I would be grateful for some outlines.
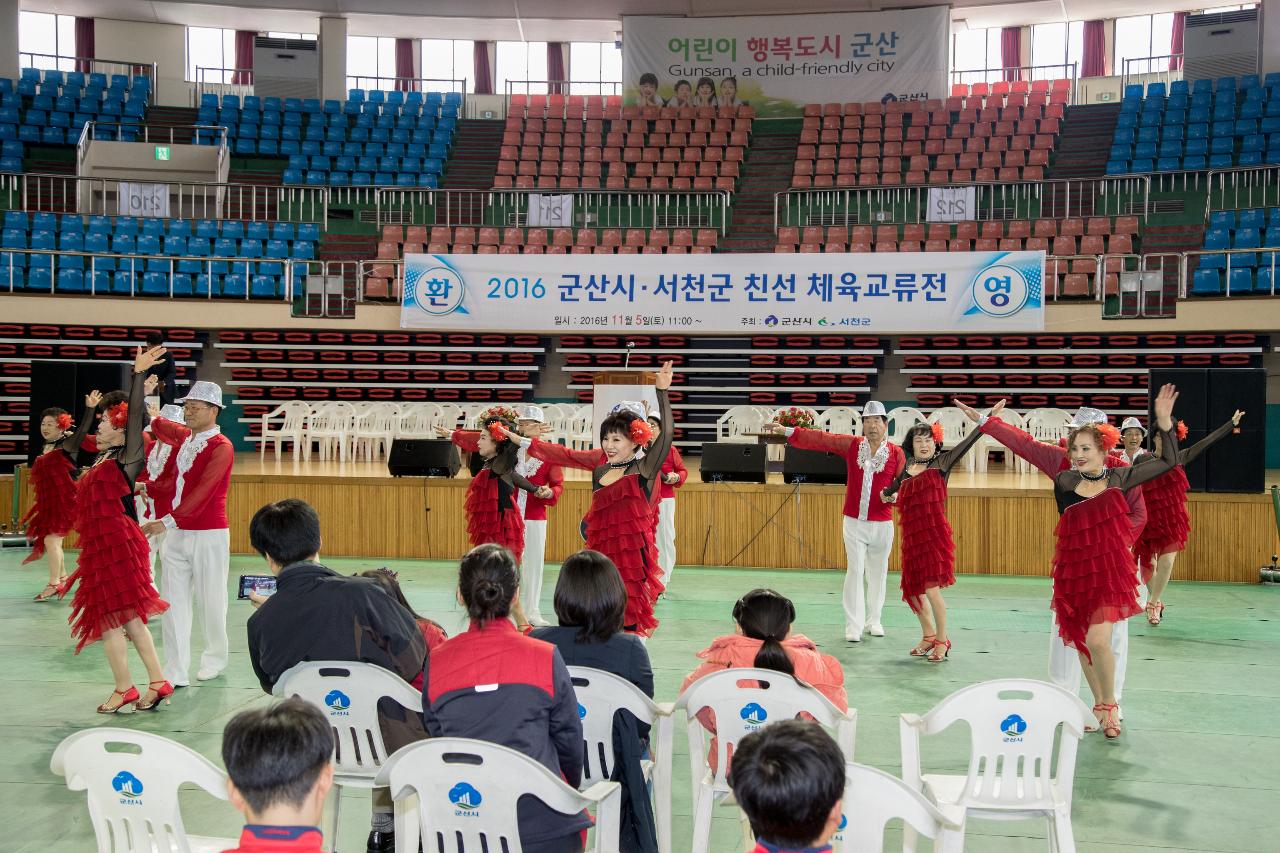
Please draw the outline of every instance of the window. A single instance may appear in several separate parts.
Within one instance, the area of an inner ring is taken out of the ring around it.
[[[580,42],[572,42],[569,48],[569,62],[568,75],[571,82],[569,93],[582,95],[595,94],[615,94],[620,90],[609,83],[621,83],[621,52],[616,43]]]
[[[1035,25],[1031,26],[1032,34],[1031,65],[1036,66],[1032,72],[1032,79],[1052,79],[1070,76],[1069,66],[1075,62],[1078,75],[1083,56],[1083,21],[1067,22]]]
[[[236,60],[235,37],[235,30],[222,28],[187,27],[187,80],[192,81],[212,83],[231,83]]]
[[[422,76],[428,80],[445,81],[454,80],[465,81],[466,92],[474,92],[474,44],[473,40],[423,39],[421,43],[421,52]],[[431,86],[432,89],[457,89],[458,83],[451,86]]]
[[[58,68],[64,71],[75,71],[75,64],[70,58],[76,55],[74,16],[22,11],[19,17],[19,52],[32,54],[29,60],[23,56],[21,64],[39,68]],[[68,57],[58,60],[54,57]]]
[[[524,42],[498,41],[496,47],[496,67],[494,75],[494,93],[502,94],[507,91],[507,82],[513,82],[512,91],[533,94],[547,94],[547,42]]]
[[[1135,61],[1152,57],[1167,57],[1171,50],[1174,14],[1170,13],[1119,18],[1115,20],[1115,46],[1113,74],[1124,75],[1127,69],[1130,73],[1144,73],[1164,66],[1161,62],[1149,63]],[[1135,60],[1126,69],[1124,60]]]
[[[1001,39],[1001,27],[961,31],[953,33],[952,58],[952,71],[957,72],[970,72],[959,74],[955,81],[969,84],[986,81],[990,83],[1004,78],[999,70],[1002,66]]]
[[[347,72],[349,88],[378,89],[391,89],[396,76],[395,47],[396,39],[392,37],[349,36],[347,40]]]

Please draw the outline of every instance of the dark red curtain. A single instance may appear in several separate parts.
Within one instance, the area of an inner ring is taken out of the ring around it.
[[[408,38],[397,38],[395,44],[395,73],[396,77],[395,88],[402,91],[416,90],[416,75],[414,67],[413,48],[413,40]]]
[[[1106,76],[1105,37],[1103,20],[1090,20],[1083,22],[1083,55],[1080,76],[1085,77],[1097,77]]]
[[[254,40],[257,35],[257,31],[243,31],[237,30],[235,34],[235,72],[232,79],[232,84],[252,84],[252,76]]]
[[[473,51],[473,57],[475,84],[474,90],[476,94],[494,94],[492,72],[489,59],[489,48],[490,42],[484,41],[475,41]]]
[[[1017,69],[1022,65],[1021,50],[1021,42],[1022,38],[1021,27],[1003,27],[1001,33],[1001,59],[1004,72],[1004,79],[1010,81],[1020,79],[1020,73]]]
[[[1169,66],[1169,70],[1181,70],[1183,66],[1184,34],[1188,12],[1175,12],[1174,16],[1171,41]]]
[[[83,60],[76,63],[76,70],[83,73],[89,73],[91,69],[91,61],[95,56],[95,18],[76,17],[74,23],[75,45],[75,56]]]
[[[565,81],[567,77],[564,59],[564,43],[554,42],[547,42],[547,56],[548,78],[551,83],[548,90],[550,94],[566,94],[566,87],[555,81]]]

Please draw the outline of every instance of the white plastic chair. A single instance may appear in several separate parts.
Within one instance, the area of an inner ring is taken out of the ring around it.
[[[771,721],[793,719],[806,712],[818,723],[835,731],[835,737],[847,761],[853,760],[857,713],[853,708],[844,713],[815,688],[801,683],[789,675],[771,670],[752,668],[734,668],[708,674],[689,685],[676,702],[675,709],[686,712],[693,799],[694,828],[692,850],[708,851],[713,809],[717,803],[726,802],[731,793],[726,776],[729,766],[729,750],[743,737]],[[707,757],[706,738],[710,735],[696,716],[704,709],[713,710],[716,723],[716,763],[713,771]]]
[[[521,797],[532,796],[555,811],[571,816],[590,807],[595,816],[594,841],[587,849],[593,853],[613,853],[619,849],[621,789],[617,782],[599,782],[582,792],[575,790],[537,761],[505,746],[472,739],[444,737],[427,739],[401,748],[388,760],[377,780],[379,784],[390,788],[395,804],[395,836],[397,853],[418,853],[420,839],[426,839],[423,849],[451,853],[479,853],[483,850],[521,852],[516,804]]]
[[[886,440],[892,443],[900,444],[903,436],[907,430],[917,423],[928,423],[927,417],[918,409],[908,406],[899,406],[888,411],[886,417]]]
[[[758,407],[743,405],[731,407],[716,422],[716,442],[749,443],[756,443],[757,439],[752,433],[760,433],[767,417]]]
[[[304,460],[309,461],[312,443],[317,444],[321,461],[331,458],[336,447],[338,459],[342,462],[347,461],[349,441],[355,418],[355,410],[352,404],[341,401],[328,401],[317,405],[307,418],[306,441],[304,448]]]
[[[651,727],[650,743],[653,760],[642,762],[643,776],[653,784],[655,822],[660,853],[671,851],[671,802],[673,734],[673,703],[656,703],[628,681],[611,673],[588,667],[568,666],[577,698],[586,748],[586,757],[581,788],[585,790],[597,782],[609,780],[614,766],[613,737],[613,717],[620,711],[630,712],[638,721]]]
[[[384,786],[375,781],[388,756],[379,723],[378,702],[384,698],[393,700],[409,711],[421,714],[422,694],[391,672],[373,664],[344,661],[304,661],[287,670],[274,684],[273,695],[280,697],[298,696],[318,707],[325,713],[333,730],[335,741],[333,826],[328,838],[337,839],[342,787],[371,789]]]
[[[65,778],[69,789],[87,791],[88,806],[100,853],[151,853],[155,851],[178,851],[184,853],[215,853],[238,846],[238,839],[191,836],[186,833],[179,807],[179,787],[193,783],[216,799],[227,801],[226,774],[207,759],[184,745],[155,734],[120,728],[104,727],[81,730],[63,740],[55,750],[50,763],[51,772]],[[107,751],[108,744],[136,747],[137,751]]]
[[[901,820],[903,825],[932,840],[934,853],[963,853],[965,810],[955,806],[936,806],[900,779],[876,768],[848,761],[845,766],[846,779],[840,826],[832,839],[834,850],[843,853],[883,853],[885,826],[893,820]]]
[[[259,443],[260,457],[264,457],[268,441],[274,442],[274,451],[277,458],[281,455],[282,444],[286,441],[292,442],[292,448],[295,461],[299,458],[305,444],[307,416],[311,413],[311,405],[302,401],[287,401],[261,417],[261,437]],[[273,428],[270,423],[272,418],[282,418],[279,428]]]
[[[396,438],[414,439],[421,440],[437,438],[434,427],[439,415],[439,407],[432,403],[414,402],[400,405],[396,427]]]
[[[977,424],[972,421],[959,409],[955,407],[942,407],[936,409],[927,416],[926,422],[930,424],[939,423],[943,428],[943,443],[945,447],[953,447],[960,443],[972,429],[977,429]],[[966,455],[964,462],[966,469],[971,472],[974,470],[974,458],[972,453]]]
[[[473,412],[453,403],[437,403],[439,412],[437,424],[451,431],[460,427],[472,428],[471,419],[487,406],[482,405],[475,407]]]
[[[1027,679],[1002,679],[970,685],[948,696],[924,716],[901,714],[900,732],[904,782],[938,804],[963,807],[968,818],[1004,820],[1048,819],[1050,848],[1053,853],[1072,853],[1075,849],[1071,823],[1071,808],[1076,753],[1086,725],[1094,720],[1089,707],[1076,695],[1050,683]],[[922,774],[920,737],[940,733],[961,720],[970,728],[970,759],[966,775]],[[1060,726],[1062,730],[1056,757],[1054,751],[1055,734]],[[1051,768],[1056,768],[1057,778],[1051,777]]]
[[[1072,416],[1063,409],[1050,407],[1028,410],[1024,416],[1025,430],[1039,441],[1057,446],[1060,440],[1069,434],[1072,424]]]
[[[835,406],[825,410],[816,418],[815,429],[837,434],[848,435],[857,435],[861,433],[861,414],[853,407]]]
[[[1028,471],[1030,467],[1029,463],[1010,451],[993,438],[984,434],[977,441],[971,451],[976,471],[983,474],[987,471],[989,454],[993,452],[1003,452],[1007,466],[1021,473]],[[997,416],[1009,425],[1025,430],[1026,426],[1025,420],[1022,415],[1013,410],[1006,408]]]
[[[398,423],[397,410],[393,403],[376,403],[354,418],[352,434],[352,459],[359,460],[363,454],[369,461],[375,461],[385,453],[389,454],[391,442],[396,438]]]
[[[570,449],[579,450],[589,450],[595,446],[595,437],[592,432],[593,420],[593,410],[591,406],[580,406],[566,428],[566,444]]]

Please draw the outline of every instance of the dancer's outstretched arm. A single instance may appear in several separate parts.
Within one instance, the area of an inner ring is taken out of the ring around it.
[[[661,473],[661,469],[666,460],[673,441],[673,422],[668,393],[674,374],[672,362],[668,361],[663,364],[657,376],[655,385],[657,394],[661,429],[658,437],[639,464],[639,473],[646,481],[655,482]]]
[[[972,408],[956,400],[955,405],[977,424],[979,431],[994,438],[1013,453],[1024,459],[1051,478],[1059,472],[1064,452],[1061,448],[1050,446],[1038,441],[1028,433],[1014,427],[997,418],[987,418]]]
[[[1179,451],[1179,464],[1185,465],[1192,462],[1208,449],[1231,433],[1238,425],[1245,413],[1237,410],[1230,420],[1202,439],[1189,447]]]

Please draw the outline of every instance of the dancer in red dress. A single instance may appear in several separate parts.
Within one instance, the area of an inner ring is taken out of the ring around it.
[[[1147,584],[1149,596],[1146,608],[1146,618],[1151,625],[1160,625],[1164,609],[1162,596],[1170,579],[1177,555],[1185,548],[1191,526],[1186,504],[1189,485],[1184,468],[1209,448],[1233,432],[1245,413],[1237,409],[1230,420],[1198,442],[1178,452],[1176,466],[1170,471],[1146,483],[1143,488],[1147,509],[1147,521],[1134,547],[1143,581]],[[1133,464],[1141,467],[1158,458],[1161,451],[1161,438],[1158,434],[1153,438],[1156,455],[1147,454],[1139,455]],[[1177,433],[1179,439],[1185,438],[1185,426],[1179,421]]]
[[[658,480],[671,443],[672,421],[667,392],[673,377],[672,362],[665,362],[657,376],[656,385],[662,428],[652,448],[644,449],[653,436],[642,405],[623,403],[601,422],[600,430],[601,450],[579,451],[536,439],[532,440],[508,434],[527,448],[530,456],[553,464],[591,471],[593,493],[590,507],[584,519],[586,548],[604,553],[617,567],[628,593],[624,624],[626,631],[649,637],[659,624],[653,613],[655,601],[663,589],[655,539],[654,512],[661,493]]]
[[[1062,638],[1077,649],[1081,665],[1096,702],[1092,710],[1108,739],[1120,736],[1121,728],[1115,692],[1115,659],[1111,645],[1112,625],[1138,613],[1138,580],[1132,544],[1145,519],[1140,486],[1173,468],[1177,460],[1177,441],[1173,434],[1172,409],[1178,395],[1175,386],[1163,385],[1153,407],[1163,441],[1161,458],[1139,466],[1106,468],[1105,459],[1120,438],[1119,431],[1107,424],[1079,426],[1067,438],[1072,469],[1061,472],[1061,452],[1031,439],[997,419],[983,417],[966,405],[956,404],[979,424],[979,429],[1051,477],[1061,518],[1055,530],[1057,540],[1053,560],[1053,606]]]
[[[516,499],[517,488],[545,499],[552,497],[550,488],[536,486],[517,472],[517,446],[508,439],[506,429],[514,432],[518,426],[514,411],[496,406],[482,412],[479,418],[482,427],[481,431],[436,429],[438,433],[449,437],[460,449],[471,453],[470,465],[473,477],[467,489],[464,504],[470,540],[473,547],[487,543],[497,543],[512,551],[518,564],[521,560],[524,548],[524,528],[523,513]]]
[[[922,628],[922,641],[909,651],[912,656],[926,656],[929,662],[941,662],[947,658],[952,645],[946,629],[946,607],[941,590],[955,583],[954,566],[954,545],[951,527],[946,516],[947,482],[951,470],[972,447],[982,433],[975,427],[955,448],[942,452],[942,424],[917,423],[907,431],[901,445],[908,462],[881,496],[885,502],[896,504],[902,533],[901,587],[903,599],[917,616]],[[1002,400],[992,410],[992,415],[999,414],[1004,405]]]
[[[143,423],[144,407],[144,374],[166,351],[161,347],[137,351],[129,401],[112,406],[98,423],[98,458],[80,479],[77,491],[77,523],[80,551],[77,569],[67,583],[75,588],[70,622],[77,641],[76,652],[101,638],[115,681],[115,689],[108,701],[97,708],[99,713],[115,713],[131,706],[139,710],[155,709],[174,689],[162,676],[159,659],[147,623],[149,618],[169,609],[152,584],[148,544],[136,520],[133,484],[144,463]],[[150,682],[143,697],[132,683],[127,658],[126,634],[145,665]],[[94,392],[87,399],[86,421],[91,421],[100,395]]]
[[[40,426],[43,443],[42,452],[33,462],[30,469],[30,477],[34,493],[34,502],[22,520],[25,525],[25,535],[33,550],[22,564],[33,562],[47,555],[49,567],[49,580],[43,590],[34,597],[35,602],[44,602],[65,592],[67,578],[62,544],[64,537],[74,528],[76,489],[75,479],[79,473],[75,458],[82,445],[88,445],[86,449],[95,450],[97,446],[87,441],[87,432],[97,420],[91,413],[82,420],[81,428],[73,433],[71,415],[61,408],[53,407],[42,411]]]

